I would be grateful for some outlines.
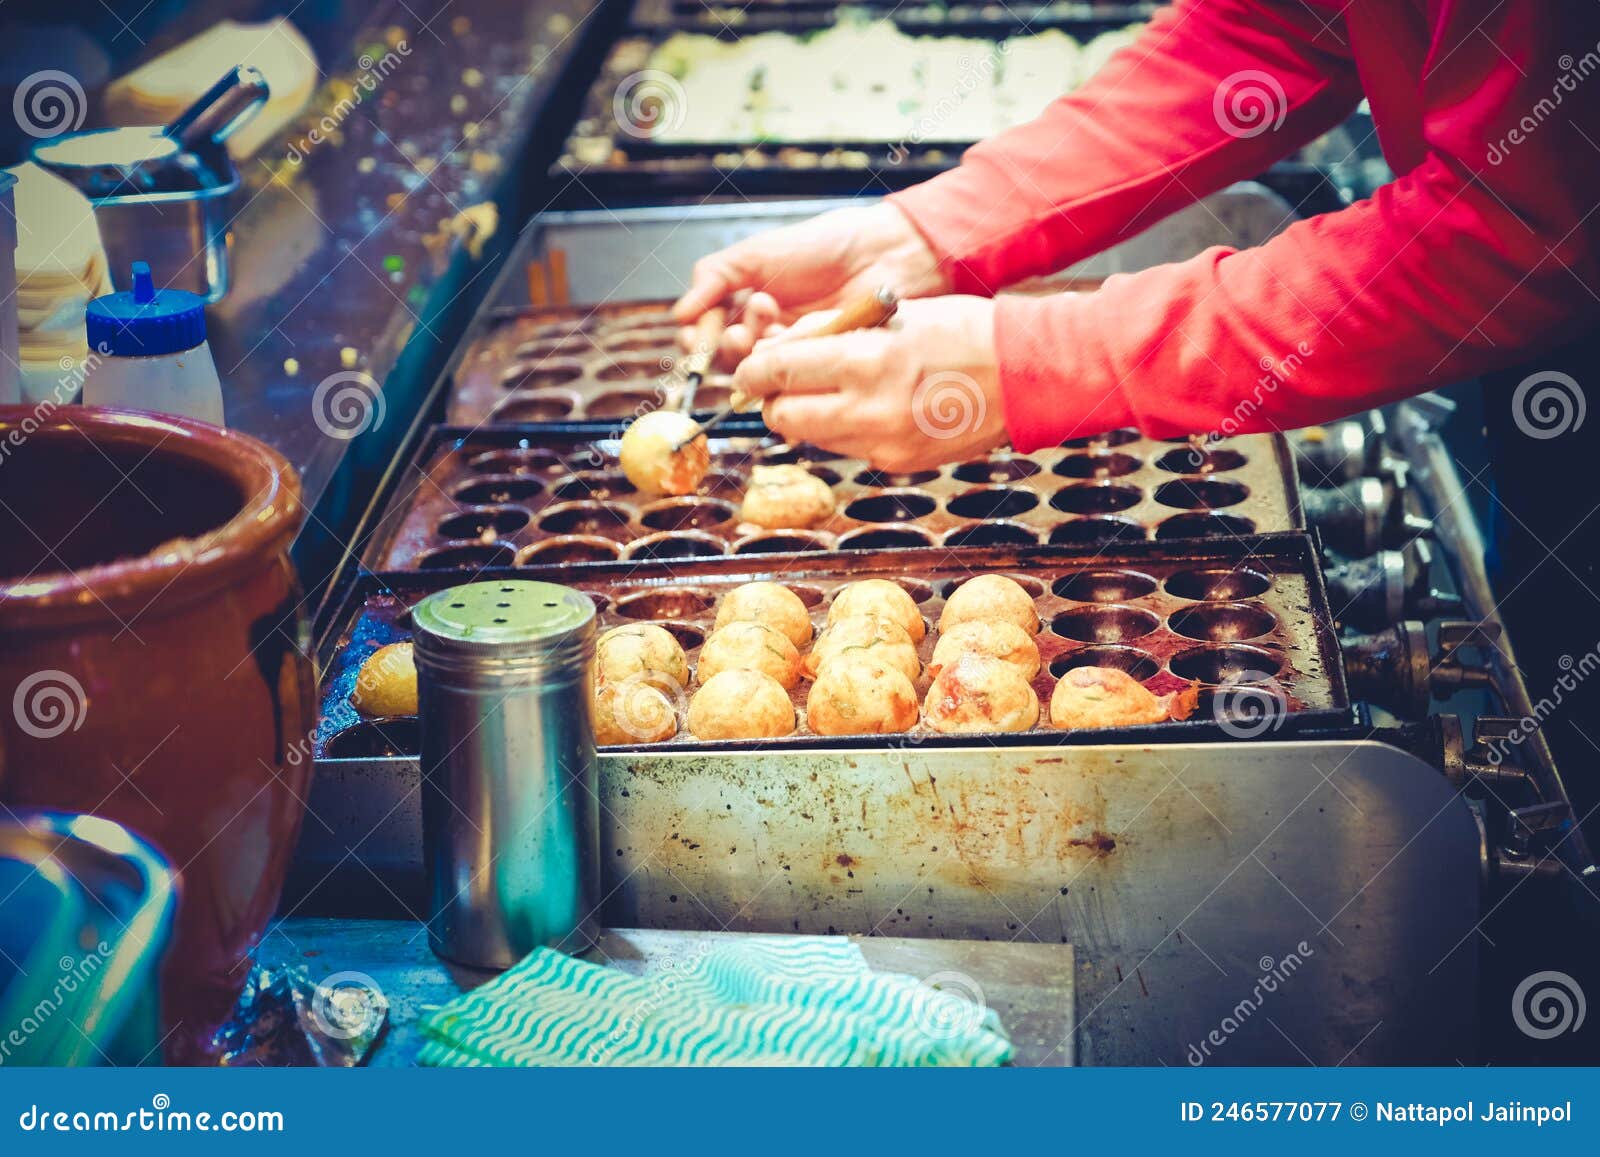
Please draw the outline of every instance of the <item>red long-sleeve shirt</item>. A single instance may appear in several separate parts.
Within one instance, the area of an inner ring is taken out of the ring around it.
[[[1157,436],[1294,428],[1368,408],[1440,383],[1503,367],[1594,327],[1600,311],[1600,6],[1591,0],[1176,0],[1090,82],[1056,101],[1039,118],[969,150],[959,168],[893,197],[940,256],[960,292],[985,294],[1091,255],[1211,191],[1252,174],[1342,121],[1365,92],[1395,181],[1347,209],[1294,223],[1264,245],[1245,250],[1211,249],[1190,260],[1111,277],[1093,293],[1000,297],[995,326],[1006,420],[1021,451],[1128,424]]]

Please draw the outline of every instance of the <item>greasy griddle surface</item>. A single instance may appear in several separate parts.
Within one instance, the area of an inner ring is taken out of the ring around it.
[[[1177,548],[1163,544],[1131,544],[1096,557],[1049,548],[970,550],[958,555],[892,550],[858,558],[790,556],[709,559],[670,564],[596,566],[580,572],[555,568],[487,574],[370,576],[373,587],[355,608],[325,675],[319,754],[333,757],[415,751],[414,725],[408,721],[365,724],[349,705],[349,693],[362,661],[381,645],[409,637],[409,609],[427,593],[476,578],[532,576],[589,592],[600,611],[600,629],[641,622],[657,623],[679,638],[693,667],[722,595],[742,583],[766,579],[787,584],[807,603],[819,633],[837,589],[860,578],[890,578],[911,593],[930,628],[918,651],[925,668],[938,638],[936,626],[947,593],[973,574],[1005,573],[1035,594],[1042,668],[1032,684],[1042,703],[1041,724],[1031,731],[989,737],[989,742],[1036,743],[1063,734],[1048,726],[1048,699],[1060,674],[1077,665],[1106,665],[1128,670],[1156,695],[1196,682],[1203,688],[1197,725],[1238,724],[1230,734],[1271,735],[1282,723],[1255,717],[1264,706],[1281,719],[1336,713],[1347,706],[1325,595],[1303,536],[1278,536]],[[803,726],[804,701],[811,683],[803,680],[791,694],[802,723],[793,737],[753,742],[767,749],[816,741]],[[1172,738],[1192,738],[1193,722],[1096,732],[1105,740],[1173,732]],[[945,740],[920,723],[906,735],[856,737],[852,743],[885,746]],[[650,749],[743,747],[750,742],[700,742],[681,729],[677,738]],[[930,681],[926,668],[916,683],[920,703]]]
[[[894,475],[874,471],[860,460],[756,438],[713,438],[711,468],[697,496],[666,498],[637,494],[617,467],[618,440],[551,431],[441,432],[401,484],[365,558],[370,569],[387,570],[588,563],[747,554],[1051,544],[1092,550],[1103,542],[1221,537],[1288,531],[1300,525],[1283,439],[1272,435],[1245,435],[1209,444],[1202,455],[1187,443],[1143,439],[1136,431],[1115,431],[1027,455],[1004,452],[930,471]],[[821,525],[796,531],[772,531],[740,521],[739,509],[752,465],[796,462],[832,485],[837,512]]]

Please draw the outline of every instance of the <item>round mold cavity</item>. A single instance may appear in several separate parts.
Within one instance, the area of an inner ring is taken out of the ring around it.
[[[1281,660],[1262,648],[1234,644],[1196,647],[1174,655],[1168,663],[1172,673],[1182,679],[1199,681],[1208,684],[1264,682],[1274,677],[1282,667]]]
[[[994,520],[956,529],[946,533],[941,545],[948,547],[1018,545],[1039,545],[1039,531],[1019,523],[1002,520]]]
[[[836,471],[827,467],[812,464],[808,464],[805,470],[813,476],[818,478],[831,487],[838,485],[841,481],[841,475]]]
[[[949,498],[946,503],[947,512],[957,517],[976,519],[998,519],[1013,518],[1034,509],[1039,503],[1039,496],[1029,489],[1004,486],[988,486],[973,489]]]
[[[381,758],[403,756],[414,756],[420,753],[420,731],[418,719],[414,716],[390,716],[364,721],[342,729],[328,738],[324,745],[325,754],[330,758]]]
[[[688,496],[662,499],[643,507],[640,513],[640,521],[643,526],[656,531],[698,529],[716,526],[731,520],[738,510],[732,503],[718,499]]]
[[[1019,481],[1036,475],[1041,469],[1037,463],[1027,458],[1013,457],[997,457],[970,461],[956,466],[952,476],[959,481],[976,484],[997,484]]]
[[[808,444],[778,444],[758,450],[755,457],[760,463],[768,465],[813,463],[818,462],[839,461],[841,456]]]
[[[470,508],[444,518],[438,524],[436,530],[441,537],[456,540],[478,539],[488,535],[501,536],[514,533],[527,526],[531,518],[529,512],[519,507],[509,506],[488,506]]]
[[[1081,515],[1093,515],[1110,514],[1129,509],[1139,504],[1143,496],[1142,491],[1135,487],[1103,483],[1084,482],[1071,484],[1055,492],[1050,499],[1050,504],[1054,509],[1067,513]]]
[[[826,535],[795,531],[775,531],[758,533],[740,539],[732,546],[732,554],[739,555],[785,553],[803,553],[830,550],[832,545],[831,539]]]
[[[727,544],[721,539],[700,530],[661,532],[634,540],[625,548],[624,555],[629,560],[655,560],[721,556],[727,553]]]
[[[558,480],[552,486],[552,496],[560,500],[603,500],[635,492],[635,487],[621,471],[590,471],[574,474]]]
[[[526,500],[536,497],[544,490],[544,484],[537,479],[523,475],[491,475],[457,486],[451,493],[452,500],[467,506],[483,506],[502,505]]]
[[[838,548],[848,550],[874,550],[930,547],[936,545],[933,534],[915,527],[905,526],[869,526],[848,532],[838,538]]]
[[[821,605],[825,598],[824,592],[819,588],[805,584],[792,583],[784,585],[799,598],[808,610]]]
[[[1256,527],[1252,520],[1239,516],[1199,512],[1191,512],[1170,517],[1156,527],[1155,538],[1159,541],[1181,539],[1215,537],[1236,537],[1253,533]]]
[[[597,332],[606,335],[617,335],[641,329],[660,328],[672,328],[676,334],[675,320],[669,310],[634,308],[612,314],[597,325]]]
[[[1126,603],[1147,596],[1157,589],[1155,577],[1135,571],[1121,570],[1088,570],[1061,576],[1051,586],[1057,596],[1073,601],[1093,603]]]
[[[614,358],[607,364],[596,369],[593,375],[596,380],[609,383],[622,382],[640,378],[653,379],[671,370],[674,360],[670,357],[623,356]]]
[[[615,561],[622,556],[621,546],[613,540],[593,535],[561,535],[532,544],[521,551],[516,560],[517,566],[564,565]]]
[[[1242,566],[1233,568],[1199,568],[1177,572],[1169,576],[1164,585],[1167,591],[1178,598],[1199,602],[1230,602],[1260,596],[1272,587],[1272,579],[1267,574]]]
[[[516,552],[508,545],[501,543],[454,543],[421,553],[412,564],[419,570],[471,569],[476,570],[494,566],[508,566],[513,564]]]
[[[1154,491],[1155,500],[1165,506],[1179,509],[1208,511],[1236,505],[1248,498],[1249,488],[1240,483],[1216,479],[1181,479],[1160,484]]]
[[[584,356],[594,347],[586,336],[574,332],[561,335],[527,340],[515,347],[513,357],[519,362],[539,362],[551,359],[570,359]]]
[[[514,448],[489,451],[475,455],[467,463],[469,469],[478,473],[509,475],[550,472],[563,467],[559,456],[549,450],[522,448]]]
[[[1272,613],[1258,604],[1235,602],[1213,602],[1191,606],[1170,615],[1168,622],[1172,631],[1184,637],[1207,642],[1230,643],[1259,638],[1272,632],[1278,623]]]
[[[705,475],[697,489],[697,493],[715,495],[742,493],[746,487],[744,478],[736,474],[718,472]]]
[[[909,488],[921,486],[938,478],[939,470],[927,470],[897,473],[867,469],[854,474],[853,481],[858,485],[871,488]]]
[[[562,320],[548,321],[536,325],[528,330],[530,339],[552,339],[578,336],[592,331],[596,325],[596,319],[591,316],[583,316]]]
[[[583,373],[582,365],[574,359],[546,359],[515,362],[504,371],[500,378],[500,385],[508,390],[527,390],[552,388],[567,385],[579,379]]]
[[[580,398],[575,392],[564,390],[518,390],[509,395],[490,412],[489,419],[490,423],[538,423],[559,421],[572,415],[580,403]]]
[[[1089,546],[1101,546],[1118,542],[1143,540],[1146,536],[1144,527],[1138,523],[1125,519],[1108,517],[1074,519],[1053,528],[1048,537],[1050,545]]]
[[[588,596],[595,607],[597,615],[604,614],[611,607],[611,599],[606,595],[595,592],[588,592]]]
[[[615,534],[625,530],[629,523],[631,513],[628,508],[619,504],[596,501],[574,501],[553,506],[544,511],[538,521],[538,528],[545,533],[564,535],[598,535]]]
[[[921,580],[903,577],[892,580],[909,594],[914,602],[920,605],[926,602],[934,596],[934,589],[932,585]]]
[[[588,400],[585,407],[585,416],[592,419],[605,420],[618,420],[638,416],[659,409],[664,401],[661,391],[653,388],[630,388],[605,391]]]
[[[1160,671],[1160,662],[1152,655],[1136,647],[1117,645],[1094,645],[1071,651],[1051,661],[1049,669],[1052,676],[1059,678],[1070,670],[1082,667],[1097,667],[1121,670],[1140,682],[1150,679]]]
[[[1137,471],[1143,465],[1140,459],[1132,455],[1119,452],[1069,454],[1059,460],[1052,469],[1054,473],[1062,477],[1081,479],[1120,477]]]
[[[667,620],[653,623],[670,633],[685,651],[691,651],[704,643],[707,633],[700,627],[680,621]]]
[[[708,614],[714,609],[716,598],[711,592],[695,588],[670,588],[642,592],[617,598],[614,612],[626,618],[642,620],[687,620]]]
[[[937,508],[937,501],[933,496],[921,490],[904,489],[900,490],[888,490],[872,495],[858,498],[847,505],[844,511],[846,517],[862,522],[885,523],[914,520],[927,516]]]
[[[669,355],[675,354],[678,331],[672,327],[655,327],[629,330],[603,337],[600,345],[609,353],[631,353],[658,350]]]
[[[1129,428],[1120,428],[1098,434],[1069,439],[1060,444],[1066,448],[1079,449],[1094,446],[1114,446],[1127,444],[1139,440],[1142,436],[1138,430]]]
[[[1132,641],[1153,633],[1160,625],[1159,617],[1146,609],[1120,604],[1105,604],[1080,607],[1061,612],[1052,619],[1051,628],[1055,634],[1075,641],[1099,644],[1118,644]]]
[[[1154,464],[1161,470],[1178,474],[1207,474],[1237,470],[1246,465],[1248,460],[1242,453],[1231,449],[1219,449],[1205,450],[1191,446],[1177,448],[1163,453]]]

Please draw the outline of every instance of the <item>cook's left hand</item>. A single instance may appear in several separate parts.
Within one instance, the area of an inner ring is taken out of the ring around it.
[[[897,472],[925,469],[986,453],[1007,440],[994,346],[994,302],[980,297],[948,296],[903,302],[887,327],[819,337],[804,336],[830,314],[809,314],[778,337],[760,343],[738,367],[734,386],[750,397],[764,399],[763,411],[768,425],[790,442],[804,442],[867,461],[875,468]]]

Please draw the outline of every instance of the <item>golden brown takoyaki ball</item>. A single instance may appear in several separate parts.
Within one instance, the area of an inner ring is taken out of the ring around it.
[[[762,623],[779,631],[797,648],[806,646],[812,639],[813,627],[805,604],[791,589],[775,582],[753,582],[739,586],[723,597],[717,608],[715,628],[719,630],[734,621],[748,620]]]
[[[801,658],[794,644],[779,631],[762,623],[740,619],[714,631],[706,640],[700,651],[696,672],[699,682],[705,683],[719,673],[731,669],[745,669],[765,672],[787,690],[800,680]]]
[[[971,620],[941,630],[931,658],[931,664],[942,667],[953,663],[961,654],[974,653],[998,659],[1012,666],[1026,679],[1031,680],[1040,670],[1040,656],[1034,638],[1014,623],[1006,621],[983,621]]]
[[[741,520],[769,529],[810,528],[831,516],[835,508],[833,492],[829,484],[797,464],[752,467],[741,511]]]
[[[413,715],[418,712],[418,689],[412,642],[389,643],[372,653],[362,665],[350,696],[352,705],[361,714],[371,717]]]
[[[915,688],[903,672],[862,651],[847,653],[832,660],[813,685],[806,702],[807,720],[812,731],[822,735],[879,734],[904,732],[917,722],[918,706]]]
[[[672,738],[676,734],[678,723],[674,699],[682,692],[677,684],[663,676],[635,676],[615,682],[601,682],[595,686],[593,701],[595,742],[601,746],[659,742]]]
[[[774,738],[792,734],[795,724],[795,711],[787,693],[777,681],[762,672],[745,669],[729,669],[712,676],[695,694],[689,706],[687,721],[689,732],[701,739],[729,739]]]
[[[923,717],[930,727],[945,733],[1008,732],[1024,731],[1035,725],[1039,716],[1039,701],[1030,684],[1011,666],[991,657],[968,653],[960,656],[952,665],[939,669],[924,700]]]
[[[1113,668],[1087,666],[1070,669],[1059,680],[1051,696],[1050,717],[1053,726],[1065,729],[1118,727],[1161,722],[1169,718],[1167,705],[1126,672]]]
[[[641,491],[648,494],[688,495],[694,492],[708,470],[710,457],[708,442],[693,419],[678,411],[661,409],[642,414],[624,430],[619,449],[619,463],[626,477]],[[673,449],[681,442],[681,449]]]
[[[803,670],[808,677],[815,678],[836,658],[843,655],[866,654],[901,672],[913,682],[920,673],[920,662],[910,637],[898,623],[881,615],[863,614],[839,619],[827,626],[803,661]]]
[[[959,623],[973,621],[1003,621],[1013,623],[1031,635],[1039,630],[1039,620],[1032,597],[1020,584],[1003,575],[985,574],[967,580],[947,597],[939,622],[940,631],[946,631]]]
[[[924,637],[926,627],[915,602],[904,589],[892,581],[880,579],[870,579],[850,583],[838,591],[829,607],[828,620],[830,624],[844,618],[867,614],[881,615],[899,624],[907,633],[914,644]]]
[[[689,669],[686,655],[676,639],[662,627],[653,624],[641,623],[616,627],[602,634],[596,645],[596,675],[600,681],[619,682],[631,676],[655,674],[665,675],[681,687],[688,685]]]

